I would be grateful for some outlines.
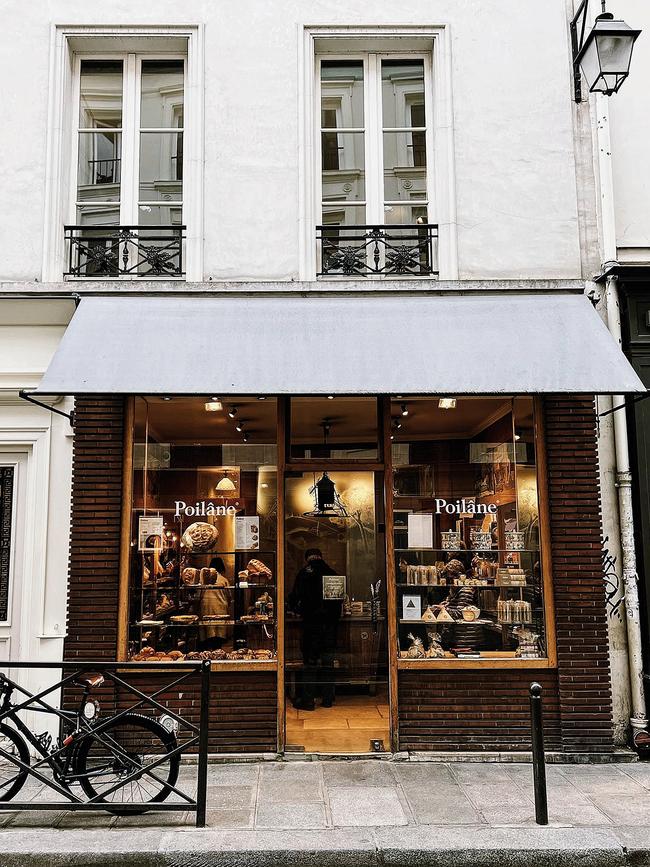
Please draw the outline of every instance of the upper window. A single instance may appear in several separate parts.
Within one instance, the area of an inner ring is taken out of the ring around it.
[[[320,273],[362,276],[368,274],[430,275],[436,272],[436,228],[429,223],[432,203],[430,165],[430,97],[431,57],[427,54],[403,56],[368,54],[338,59],[319,58],[320,100],[320,149],[321,153],[319,234],[321,261]]]
[[[75,225],[67,227],[69,246],[68,274],[75,276],[183,276],[183,162],[185,59],[177,56],[158,58],[133,54],[103,59],[79,57],[77,61],[78,103],[76,142]]]

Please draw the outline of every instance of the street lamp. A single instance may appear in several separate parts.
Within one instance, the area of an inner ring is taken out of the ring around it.
[[[592,30],[585,39],[586,22],[589,6],[589,0],[582,0],[571,23],[571,34],[574,75],[574,96],[576,103],[581,101],[580,69],[590,92],[599,92],[609,96],[617,92],[628,75],[634,43],[641,31],[632,29],[623,20],[614,20],[613,14],[606,12],[606,0],[601,0],[602,12],[596,19]]]

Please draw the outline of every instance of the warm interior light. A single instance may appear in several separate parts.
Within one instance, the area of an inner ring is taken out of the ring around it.
[[[228,411],[228,415],[230,418],[234,418],[237,414],[237,407],[235,406],[231,406]]]
[[[236,424],[235,428],[237,432],[242,432],[244,427],[243,422],[242,423],[241,421]]]
[[[218,482],[216,486],[216,490],[220,492],[231,492],[236,490],[236,486],[233,482],[228,476],[227,471],[224,471],[224,475],[222,479]]]
[[[224,408],[221,402],[217,400],[212,400],[205,403],[205,410],[211,412],[220,411]]]
[[[457,398],[440,398],[438,403],[439,409],[455,409],[457,404]]]
[[[402,403],[401,406],[401,414],[404,418],[405,417],[409,415],[409,411],[406,403]]]

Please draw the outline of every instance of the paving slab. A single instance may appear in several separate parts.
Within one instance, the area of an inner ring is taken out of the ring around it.
[[[280,803],[267,803],[259,804],[257,810],[255,818],[255,827],[259,829],[268,829],[272,830],[282,828],[287,830],[306,829],[323,829],[327,827],[327,821],[324,803]]]
[[[207,801],[208,809],[233,809],[250,808],[253,802],[255,790],[253,786],[209,786],[207,788]]]
[[[327,787],[342,786],[389,786],[395,784],[392,763],[386,761],[344,761],[340,762],[322,762],[324,782]]]
[[[206,814],[206,823],[208,828],[225,830],[238,829],[248,829],[253,827],[254,813],[252,809],[238,809],[236,810],[208,810]],[[192,814],[192,822],[195,818]]]
[[[335,826],[344,827],[366,827],[408,825],[408,819],[402,807],[397,791],[391,787],[347,786],[336,786],[328,790],[332,821]]]
[[[291,762],[262,766],[259,781],[258,798],[261,803],[276,803],[280,802],[297,804],[323,801],[323,783],[322,772],[320,763],[312,762]]]

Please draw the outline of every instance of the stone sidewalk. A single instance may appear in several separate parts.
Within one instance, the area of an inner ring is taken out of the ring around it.
[[[155,864],[159,865],[312,864],[455,864],[561,864],[650,864],[650,763],[547,765],[550,826],[544,829],[535,825],[531,765],[508,763],[440,763],[412,761],[358,760],[236,763],[210,765],[208,772],[208,829],[195,829],[192,813],[150,813],[143,816],[113,817],[104,813],[34,812],[0,814],[0,867],[18,864]],[[186,790],[190,790],[194,767],[181,770]],[[44,794],[33,788],[29,793],[36,801]]]

